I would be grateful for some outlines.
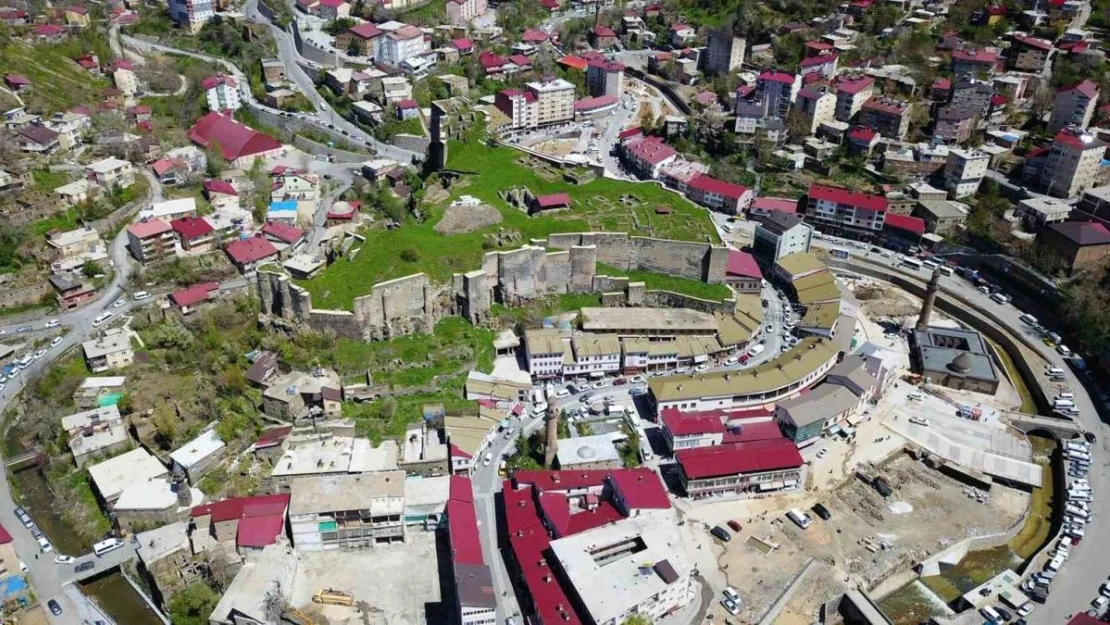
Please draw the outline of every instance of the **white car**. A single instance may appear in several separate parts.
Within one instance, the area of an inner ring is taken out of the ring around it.
[[[827,454],[828,450],[827,448],[824,448],[817,452],[816,457],[818,458],[822,458]]]
[[[609,384],[609,382],[605,380],[599,380],[592,385],[592,389],[601,389],[607,387]]]
[[[739,360],[737,357],[733,356],[728,358],[723,362],[727,366],[732,366],[737,364]]]
[[[127,303],[127,300],[124,298],[120,298],[113,304],[113,308],[117,308],[121,307]]]
[[[54,560],[55,563],[60,564],[71,564],[75,562],[75,558],[70,556],[62,555],[58,555]]]
[[[912,416],[909,418],[909,422],[915,424],[923,426],[928,426],[929,424],[928,420],[925,418],[917,416]]]
[[[63,342],[63,338],[61,337],[56,337],[51,341],[50,346],[51,348],[55,347],[59,345]]]
[[[28,572],[28,568],[26,564],[21,560],[20,559],[19,564],[20,570],[25,573]]]
[[[916,400],[920,401],[924,399],[924,395],[918,391],[915,391],[908,393],[907,398],[911,400]]]
[[[722,599],[720,602],[721,606],[731,615],[736,616],[740,613],[740,609],[735,603],[728,599]]]
[[[57,319],[52,319],[47,322],[44,325],[45,328],[52,328],[57,327],[60,325],[60,321]]]
[[[138,291],[133,296],[134,301],[140,301],[151,298],[152,294],[146,291]]]
[[[33,355],[33,358],[37,360],[38,359],[45,355],[48,352],[44,349],[40,349],[36,351]]]
[[[694,371],[699,373],[708,370],[708,364],[703,363],[696,366],[695,365]]]
[[[1091,601],[1091,606],[1097,610],[1102,611],[1110,603],[1110,599],[1104,596],[1099,596]]]

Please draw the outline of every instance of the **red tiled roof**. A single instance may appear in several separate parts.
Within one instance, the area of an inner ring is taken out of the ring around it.
[[[952,87],[952,83],[950,79],[943,77],[938,77],[933,81],[931,89],[936,90],[947,90]]]
[[[293,426],[281,426],[264,431],[255,444],[255,449],[263,449],[280,445],[293,429]]]
[[[452,458],[456,458],[471,459],[473,456],[464,451],[454,444],[450,444],[450,454]]]
[[[885,211],[888,206],[887,200],[881,196],[848,190],[843,188],[813,183],[809,188],[808,195],[812,199],[834,202],[872,211]]]
[[[585,111],[590,111],[617,104],[617,97],[610,95],[603,95],[601,96],[591,97],[580,100],[575,103],[575,110],[580,112]]]
[[[278,254],[277,250],[270,241],[261,236],[254,236],[249,238],[233,241],[226,246],[226,252],[234,262],[240,265],[247,265]]]
[[[140,239],[144,239],[152,236],[159,235],[173,230],[170,225],[160,220],[155,219],[134,224],[128,227],[128,232],[134,235]]]
[[[1063,88],[1058,91],[1063,92],[1077,91],[1088,98],[1097,98],[1099,93],[1098,87],[1093,81],[1086,79],[1079,83]]]
[[[473,502],[468,502],[457,500],[449,500],[446,505],[446,511],[452,558],[455,563],[476,564],[484,564],[479,535],[476,515]]]
[[[838,59],[838,55],[834,54],[827,54],[823,55],[819,55],[811,56],[802,60],[799,67],[805,68],[823,65],[834,62]]]
[[[204,189],[209,193],[217,193],[227,195],[238,195],[238,193],[230,182],[222,180],[209,179],[204,181]]]
[[[284,532],[284,514],[271,514],[267,515],[244,518],[238,522],[236,543],[239,547],[262,548],[275,543],[278,536]]]
[[[617,37],[616,33],[610,27],[602,25],[598,25],[593,30],[593,34],[597,37]]]
[[[679,32],[683,30],[689,29],[693,28],[689,25],[684,23],[678,23],[670,26],[670,30],[673,32]]]
[[[487,72],[502,67],[505,63],[505,59],[502,57],[492,52],[486,51],[480,54],[478,58],[479,62]]]
[[[521,38],[522,41],[528,43],[541,43],[547,41],[548,35],[544,32],[537,29],[530,28],[525,30]]]
[[[266,235],[272,236],[288,244],[293,244],[300,240],[305,234],[303,230],[291,225],[279,222],[269,221],[261,227],[261,232]]]
[[[415,100],[411,99],[404,99],[395,103],[396,108],[404,110],[405,109],[413,109],[418,108],[418,104]]]
[[[636,136],[642,134],[642,128],[637,126],[637,127],[630,128],[623,130],[618,133],[618,139],[623,139]]]
[[[55,24],[43,24],[33,28],[32,33],[37,36],[51,36],[61,34],[65,32],[65,29]]]
[[[186,240],[193,240],[209,234],[215,229],[206,221],[202,218],[189,215],[171,221],[171,226],[176,233]]]
[[[980,64],[988,64],[993,65],[998,62],[998,54],[987,50],[965,49],[958,49],[952,51],[952,59],[955,61],[961,61]]]
[[[192,306],[209,299],[210,293],[219,289],[219,282],[207,282],[174,292],[170,296],[171,301],[180,308]]]
[[[742,276],[757,279],[762,279],[762,273],[752,254],[737,250],[729,250],[727,259],[726,270],[726,275]]]
[[[645,468],[615,469],[609,480],[620,494],[626,506],[631,509],[666,509],[671,507],[665,488],[659,476],[652,470]]]
[[[850,140],[856,141],[864,143],[869,143],[875,139],[878,134],[875,130],[869,127],[856,125],[851,128],[848,135]]]
[[[676,156],[676,152],[674,149],[662,142],[661,138],[655,137],[649,137],[634,142],[626,147],[636,157],[652,165],[658,164],[669,158]]]
[[[1052,43],[1046,40],[1034,37],[1022,35],[1015,35],[1014,40],[1019,43],[1045,51],[1051,51],[1053,47]]]
[[[778,424],[773,421],[758,421],[743,424],[736,430],[727,430],[722,440],[723,444],[750,442],[768,440],[775,440],[784,438],[781,430]]]
[[[1068,621],[1067,625],[1104,625],[1102,621],[1097,618],[1090,616],[1084,612],[1078,612]]]
[[[595,509],[583,511],[571,515],[568,522],[566,535],[573,535],[616,522],[625,517],[608,501],[601,501]]]
[[[722,181],[703,174],[696,177],[690,181],[689,186],[697,190],[707,193],[714,193],[733,200],[739,200],[749,189],[742,185]]]
[[[88,10],[86,7],[78,6],[68,6],[65,11],[84,15],[88,14]]]
[[[214,140],[219,146],[225,159],[229,161],[244,157],[280,149],[282,145],[272,138],[247,126],[234,121],[231,117],[215,112],[210,112],[196,122],[189,133],[190,140],[204,148],[208,148]]]
[[[537,196],[536,200],[537,204],[540,208],[549,208],[565,206],[570,206],[571,199],[568,193],[558,193],[547,195]]]
[[[684,413],[676,408],[669,408],[661,411],[660,418],[663,424],[672,436],[685,436],[690,435],[722,432],[726,429],[720,415],[693,413]]]
[[[348,30],[348,32],[362,39],[371,39],[381,35],[382,31],[374,24],[367,22],[353,27]]]
[[[794,81],[794,76],[786,72],[778,71],[763,71],[758,77],[758,81],[775,82],[792,85]]]
[[[192,508],[190,513],[193,518],[211,514],[212,523],[236,519],[240,519],[279,514],[283,514],[288,506],[291,495],[285,494],[272,495],[232,498],[206,504]]]
[[[230,87],[236,87],[236,80],[230,76],[222,74],[217,74],[217,75],[206,77],[202,82],[202,87],[207,90],[222,85]]]
[[[160,176],[163,175],[175,167],[185,165],[182,161],[178,159],[163,158],[154,162],[151,166],[154,172]]]
[[[547,563],[550,539],[545,528],[541,525],[530,488],[514,489],[506,482],[502,490],[506,513],[506,524],[510,539],[510,547],[519,566],[535,610],[542,623],[562,623],[566,625],[579,625],[583,622],[572,607],[567,594]]]
[[[1001,16],[1006,14],[1006,8],[1002,6],[998,5],[993,5],[986,8],[988,15],[997,15]]]
[[[0,525],[0,544],[6,544],[12,542],[13,538],[7,530]]]
[[[887,114],[900,116],[905,114],[910,108],[908,102],[891,100],[884,98],[879,98],[873,97],[864,102],[862,109],[875,111]]]
[[[884,224],[893,228],[910,232],[920,236],[925,233],[925,224],[923,219],[911,216],[888,213],[885,217]]]
[[[1003,106],[1009,102],[1009,98],[1002,94],[994,94],[990,100],[990,104],[994,106]]]
[[[796,213],[797,209],[797,200],[783,198],[765,197],[759,197],[754,199],[749,209],[769,212],[773,210],[780,210],[789,213]]]
[[[566,470],[562,471],[542,470],[525,470],[513,472],[513,480],[516,485],[531,485],[540,492],[551,490],[572,490],[602,486],[606,477],[610,474],[610,470]]]
[[[1069,128],[1064,128],[1059,131],[1054,139],[1054,144],[1059,144],[1067,146],[1071,148],[1083,150],[1105,147],[1105,144],[1092,135],[1082,132],[1077,132]]]
[[[4,80],[10,86],[24,86],[33,84],[29,79],[19,74],[10,73],[5,75]]]
[[[858,93],[869,86],[873,85],[874,79],[869,76],[860,76],[856,77],[843,77],[837,80],[837,91],[853,95]]]
[[[584,70],[587,68],[588,62],[584,59],[580,57],[572,55],[567,55],[559,59],[558,63],[571,68],[580,70]]]
[[[474,499],[471,480],[463,476],[450,476],[449,481],[449,500],[458,501],[473,504]]]
[[[460,51],[471,50],[473,47],[473,43],[470,39],[466,38],[459,38],[451,41],[451,45],[455,48]]]
[[[804,462],[795,444],[788,439],[780,438],[776,440],[766,440],[708,447],[679,450],[675,454],[684,474],[691,479],[695,479],[796,468],[802,466]]]

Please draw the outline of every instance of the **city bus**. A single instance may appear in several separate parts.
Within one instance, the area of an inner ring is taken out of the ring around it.
[[[923,263],[915,258],[906,257],[901,260],[903,266],[907,267],[916,271],[920,271],[923,267]]]

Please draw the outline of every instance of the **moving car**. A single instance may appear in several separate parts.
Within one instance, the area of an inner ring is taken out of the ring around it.
[[[123,306],[127,303],[126,298],[121,297],[113,304],[113,308],[119,308]]]
[[[55,347],[59,345],[63,342],[63,338],[61,337],[56,337],[51,341],[50,346],[51,348]]]
[[[63,555],[58,555],[54,560],[55,563],[60,564],[71,564],[75,561],[74,557]]]
[[[133,296],[134,301],[140,301],[151,298],[152,294],[146,291],[138,291]]]
[[[60,321],[57,319],[52,319],[48,321],[44,324],[45,329],[46,328],[52,328],[57,327],[60,325]]]
[[[915,424],[923,426],[928,426],[929,422],[926,418],[917,416],[912,416],[909,418],[909,422]]]

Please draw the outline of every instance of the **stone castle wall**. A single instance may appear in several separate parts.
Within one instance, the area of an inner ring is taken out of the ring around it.
[[[551,234],[545,245],[528,245],[514,250],[486,253],[480,269],[455,274],[449,284],[434,284],[426,274],[416,274],[372,285],[370,293],[355,299],[352,312],[313,309],[309,292],[293,284],[287,276],[260,271],[256,278],[262,312],[268,318],[303,324],[317,331],[331,330],[340,336],[365,340],[387,340],[394,337],[431,331],[439,320],[449,315],[461,315],[476,324],[487,321],[492,304],[519,305],[547,295],[571,293],[603,293],[603,304],[613,306],[672,305],[691,299],[698,309],[711,308],[714,303],[670,293],[647,291],[643,284],[627,278],[597,275],[597,262],[602,262],[626,271],[639,270],[717,283],[723,282],[728,249],[704,244],[629,236],[622,233]]]

